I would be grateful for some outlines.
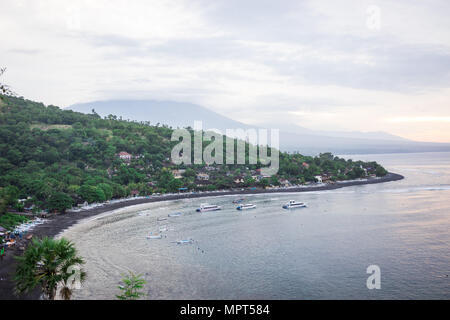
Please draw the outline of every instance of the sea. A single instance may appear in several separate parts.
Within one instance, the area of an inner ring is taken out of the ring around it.
[[[131,272],[141,275],[146,281],[144,291],[149,299],[450,299],[450,153],[416,153],[410,154],[349,155],[344,158],[377,161],[390,171],[403,175],[405,179],[393,182],[347,187],[335,190],[299,193],[265,194],[245,196],[244,202],[255,204],[257,209],[242,211],[236,210],[237,205],[231,202],[240,196],[226,196],[168,201],[128,207],[88,219],[68,229],[60,235],[73,241],[79,253],[87,261],[83,267],[88,275],[81,288],[74,291],[73,299],[115,299],[123,277]],[[305,202],[307,207],[287,211],[281,206],[290,200]],[[219,205],[223,210],[199,213],[195,210],[203,203]],[[147,236],[161,234],[162,239],[148,239]],[[178,244],[177,241],[192,239],[190,243]],[[176,217],[167,216],[176,212],[182,213]]]

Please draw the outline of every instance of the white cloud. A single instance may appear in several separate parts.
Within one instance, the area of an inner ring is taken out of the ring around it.
[[[439,134],[432,127],[436,121],[421,121],[420,133],[410,124],[414,121],[399,121],[399,119],[426,119],[427,115],[449,117],[450,85],[450,21],[446,15],[450,6],[444,1],[395,1],[305,1],[166,1],[80,0],[72,1],[40,1],[3,2],[0,14],[0,28],[9,32],[3,33],[0,51],[0,64],[9,68],[4,80],[16,91],[28,98],[62,106],[88,101],[115,98],[142,98],[172,100],[198,103],[241,121],[256,123],[277,119],[287,119],[308,128],[336,130],[383,130],[409,137],[441,140],[450,130],[443,128]],[[368,5],[380,7],[381,19],[380,30],[366,28]]]

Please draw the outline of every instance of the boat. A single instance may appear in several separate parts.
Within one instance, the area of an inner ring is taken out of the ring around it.
[[[285,210],[286,209],[303,208],[307,206],[306,204],[302,202],[298,202],[294,200],[290,200],[288,203],[282,206]]]
[[[203,212],[214,211],[221,210],[221,207],[216,205],[203,204],[202,203],[200,207],[195,210],[198,212]]]
[[[164,221],[168,219],[164,217],[163,217],[159,217],[158,216],[157,221]]]
[[[157,234],[155,235],[151,235],[147,236],[147,239],[162,239],[162,235],[161,234]]]
[[[168,227],[166,226],[162,226],[160,227],[159,228],[159,232],[164,232],[168,231]]]
[[[189,244],[193,243],[193,239],[186,239],[184,240],[179,240],[175,242],[178,244]]]
[[[235,209],[240,210],[255,209],[256,207],[256,205],[252,204],[242,204],[240,205]]]
[[[182,215],[182,213],[180,212],[176,212],[174,213],[168,214],[168,217],[178,217]]]
[[[238,198],[240,199],[236,199],[232,201],[232,203],[237,204],[242,202],[246,199],[242,198]]]

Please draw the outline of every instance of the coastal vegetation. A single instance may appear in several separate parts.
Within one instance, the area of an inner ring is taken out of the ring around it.
[[[62,212],[78,204],[97,202],[137,195],[144,196],[159,193],[245,188],[265,188],[313,183],[319,181],[326,183],[375,176],[383,176],[388,172],[377,163],[347,160],[325,153],[314,157],[295,153],[280,153],[280,167],[277,175],[265,176],[261,174],[262,163],[238,165],[174,165],[170,160],[171,150],[177,142],[171,140],[173,129],[165,125],[153,124],[149,121],[133,122],[112,115],[102,118],[93,110],[90,114],[84,114],[16,97],[0,95],[0,214],[10,211],[39,211]],[[204,148],[211,142],[203,141]],[[193,130],[188,128],[193,135]]]
[[[115,296],[120,300],[137,300],[147,295],[142,291],[146,282],[141,275],[137,275],[130,271],[129,274],[124,276],[122,280],[122,285],[119,285],[118,288],[121,293]]]
[[[0,226],[1,226],[7,230],[13,230],[16,226],[26,222],[30,220],[28,217],[21,215],[10,213],[5,213],[7,214],[0,215]]]
[[[22,257],[17,255],[18,264],[14,278],[16,286],[16,293],[20,295],[31,291],[37,287],[40,287],[45,298],[51,301],[55,299],[58,287],[60,288],[60,295],[62,299],[69,300],[72,294],[72,289],[75,285],[80,284],[85,280],[86,274],[80,266],[86,262],[78,255],[73,243],[63,238],[59,239],[54,239],[45,237],[41,240],[34,240],[27,248]]]

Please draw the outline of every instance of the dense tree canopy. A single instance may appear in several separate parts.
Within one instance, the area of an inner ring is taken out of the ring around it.
[[[250,165],[215,165],[210,167],[205,165],[175,166],[169,160],[173,146],[178,142],[171,142],[172,129],[163,125],[152,125],[148,122],[134,122],[121,120],[112,114],[103,119],[94,111],[90,114],[84,114],[15,97],[0,95],[0,210],[5,211],[5,207],[17,205],[17,199],[28,199],[24,202],[25,208],[32,205],[36,208],[63,211],[72,205],[86,202],[98,202],[137,194],[148,195],[157,192],[176,192],[180,190],[205,190],[224,189],[236,187],[259,187],[276,186],[285,181],[297,184],[314,182],[317,175],[326,175],[330,181],[360,178],[370,174],[381,176],[386,174],[386,170],[375,162],[366,162],[347,160],[336,157],[329,153],[314,157],[297,154],[280,153],[280,168],[277,176],[263,177],[258,173],[261,163]],[[181,176],[173,176],[174,169],[185,170]],[[119,156],[119,152],[126,152],[130,157],[122,160]],[[198,173],[206,174],[209,179],[199,179]],[[204,142],[205,148],[210,142]]]

